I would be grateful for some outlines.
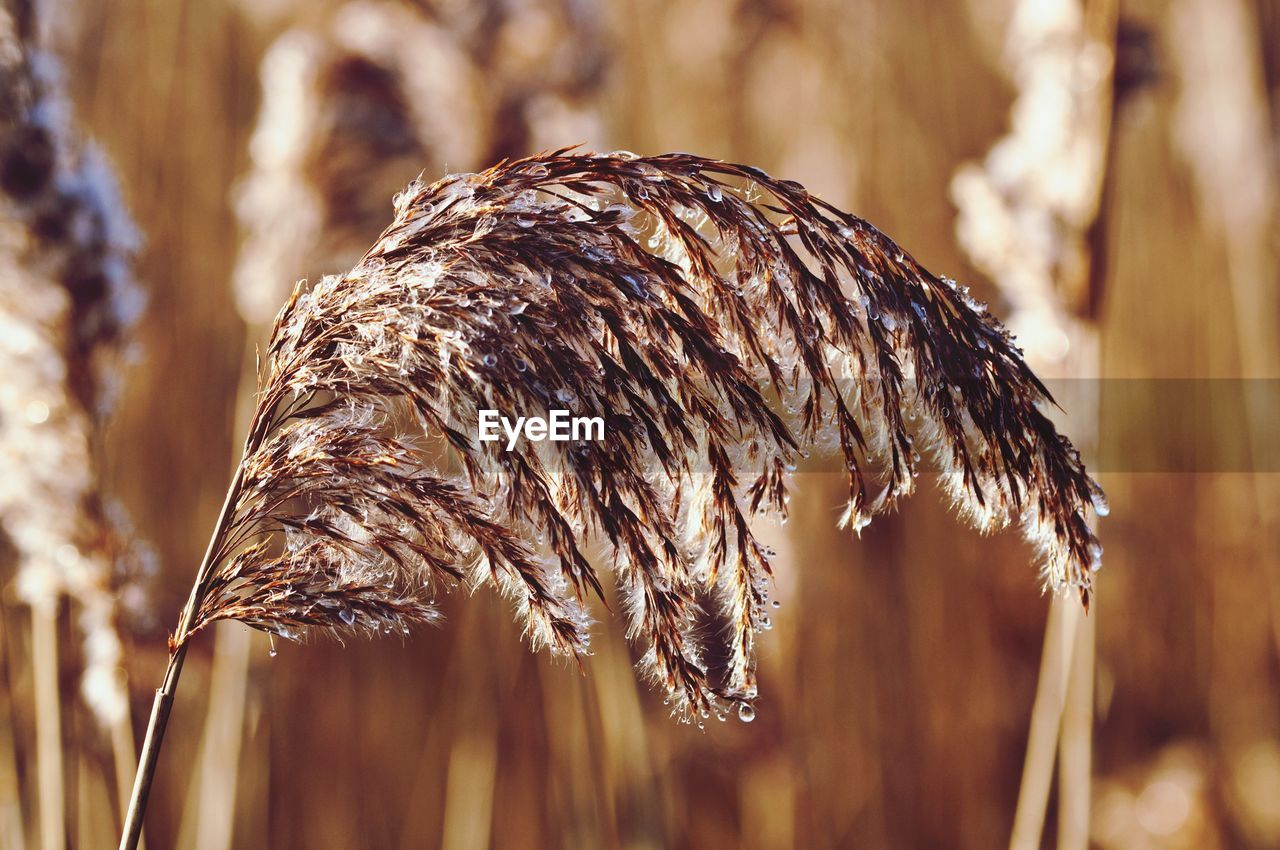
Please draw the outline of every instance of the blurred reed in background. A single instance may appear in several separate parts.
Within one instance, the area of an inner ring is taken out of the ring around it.
[[[1277,378],[1276,154],[1280,113],[1280,5],[1273,0],[851,0],[708,0],[591,4],[569,1],[233,3],[60,2],[45,45],[61,56],[79,124],[104,144],[146,243],[137,261],[150,306],[128,339],[139,351],[108,431],[95,438],[97,407],[70,406],[90,453],[51,483],[63,489],[100,475],[161,559],[143,610],[119,619],[135,729],[165,662],[165,637],[191,578],[239,443],[241,378],[280,294],[298,278],[346,268],[391,218],[391,195],[422,169],[429,177],[568,142],[640,151],[687,150],[759,164],[876,223],[931,268],[970,283],[1060,377]],[[633,674],[634,655],[613,624],[601,623],[587,676],[528,653],[502,604],[484,594],[447,600],[445,626],[401,642],[282,648],[277,657],[236,625],[194,645],[147,823],[157,847],[989,847],[1007,843],[1030,775],[1052,847],[1265,847],[1280,844],[1280,558],[1275,474],[1112,471],[1102,474],[1114,510],[1100,530],[1108,551],[1095,614],[1054,650],[1048,603],[1025,568],[1033,556],[1016,536],[980,540],[923,497],[853,537],[834,528],[845,485],[836,475],[804,473],[786,528],[777,532],[779,610],[763,645],[756,721],[681,727]],[[35,846],[52,791],[47,710],[37,714],[33,619],[19,604],[20,543],[4,549],[4,686],[0,722],[0,846]],[[57,698],[63,821],[72,846],[109,846],[118,827],[113,740],[79,704],[81,598],[63,588],[50,621],[59,661],[42,699]],[[1097,431],[1142,446],[1162,426],[1101,398]],[[1026,757],[1035,703],[1048,706],[1049,773]],[[1261,432],[1280,413],[1226,408],[1213,416]],[[65,300],[55,266],[19,291]],[[1081,773],[1093,779],[1087,830],[1079,823]],[[1096,669],[1079,673],[1065,658],[1086,658],[1096,628]],[[18,404],[36,392],[3,375]],[[1092,739],[1092,761],[1080,762],[1080,735]]]

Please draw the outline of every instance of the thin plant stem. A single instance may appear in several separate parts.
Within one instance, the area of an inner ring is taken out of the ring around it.
[[[44,850],[65,850],[63,754],[61,740],[61,709],[58,685],[58,658],[56,604],[40,604],[32,607],[32,651],[36,717],[36,740],[41,846]]]
[[[165,730],[185,658],[187,646],[186,637],[205,592],[208,577],[224,536],[230,525],[235,506],[238,499],[244,472],[241,465],[237,470],[226,496],[214,531],[201,562],[191,594],[180,616],[162,686],[157,690],[142,749],[121,837],[120,850],[136,850],[140,838],[149,794]]]

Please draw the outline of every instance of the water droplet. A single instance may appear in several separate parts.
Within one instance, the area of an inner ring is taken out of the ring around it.
[[[568,388],[559,388],[554,394],[555,398],[559,401],[566,404],[573,402],[577,397],[575,392]]]
[[[625,273],[621,275],[622,280],[626,283],[635,295],[642,299],[647,299],[649,294],[644,285],[642,278],[637,275],[630,273]]]
[[[771,602],[771,607],[776,608],[774,609],[780,608],[781,604],[779,601],[775,600]]]
[[[754,707],[746,703],[741,703],[738,708],[738,715],[740,722],[749,723],[755,719],[756,713]]]
[[[523,372],[527,370],[528,366],[527,362],[523,358],[519,358],[515,360],[514,366],[517,372]]]
[[[536,224],[536,220],[533,217],[521,215],[516,217],[516,224],[520,227],[526,229],[532,228]]]
[[[353,626],[356,621],[356,612],[349,607],[343,607],[339,612],[339,619],[348,626]]]
[[[841,237],[845,239],[852,239],[855,235],[855,231],[850,226],[841,226],[838,232]]]
[[[892,332],[896,330],[897,326],[897,321],[892,315],[886,312],[882,315],[881,320],[882,324],[887,331]]]
[[[38,400],[33,400],[26,405],[26,417],[29,422],[34,425],[42,424],[48,420],[50,415],[50,409],[48,405],[42,401]]]
[[[719,185],[712,184],[707,187],[706,192],[707,196],[714,202],[718,203],[723,200],[723,195]]]
[[[1088,551],[1090,559],[1090,567],[1092,571],[1096,572],[1102,568],[1103,546],[1099,543],[1095,541],[1089,544]]]
[[[269,657],[274,658],[279,654],[275,644],[275,635],[268,633],[269,645]]]
[[[1110,512],[1109,504],[1104,494],[1099,491],[1092,494],[1092,505],[1097,516],[1102,517],[1108,516]]]
[[[498,358],[492,353],[483,355],[482,361],[486,367],[492,368],[496,366],[498,362]]]
[[[517,303],[508,310],[508,315],[513,316],[518,316],[523,314],[527,308],[528,304],[522,301]]]

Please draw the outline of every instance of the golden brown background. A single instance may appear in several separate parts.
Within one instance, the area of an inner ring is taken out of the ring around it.
[[[960,525],[927,485],[898,515],[877,520],[859,541],[835,529],[840,482],[806,475],[783,533],[775,628],[764,638],[758,719],[696,728],[671,721],[658,694],[633,678],[631,649],[614,623],[602,622],[586,675],[528,651],[502,603],[486,591],[447,600],[445,626],[401,642],[287,645],[270,658],[266,639],[234,624],[192,646],[146,821],[150,848],[824,848],[988,848],[1007,845],[1014,822],[1049,607],[1016,533],[986,540]],[[875,222],[931,268],[969,282],[1001,312],[998,295],[960,249],[950,185],[961,163],[979,159],[1008,129],[1015,88],[1003,61],[1014,0],[621,0],[604,4],[443,0],[403,5],[441,37],[402,54],[453,92],[418,108],[435,141],[396,140],[393,120],[339,98],[302,173],[330,194],[315,244],[274,286],[348,264],[390,217],[390,194],[424,168],[428,177],[567,142],[650,153],[681,149],[757,164]],[[301,29],[326,44],[343,26],[341,3],[67,0],[64,58],[80,122],[110,153],[146,242],[139,272],[151,299],[137,339],[141,353],[107,442],[108,483],[161,558],[143,622],[124,622],[135,734],[141,733],[173,623],[220,502],[233,456],[246,353],[263,330],[238,314],[231,278],[252,243],[276,237],[238,226],[233,203],[250,168],[263,53],[284,33]],[[1097,634],[1093,690],[1068,708],[1061,778],[1050,795],[1043,846],[1122,848],[1280,847],[1280,572],[1275,475],[1102,470],[1113,511],[1100,527],[1107,554],[1095,612],[1077,628],[1079,657]],[[1132,378],[1279,377],[1275,208],[1280,116],[1280,4],[1272,0],[1087,0],[1090,26],[1119,53],[1100,209],[1086,236],[1095,272],[1068,305],[1099,336],[1098,375]],[[117,790],[106,740],[77,702],[77,670],[70,650],[62,670],[68,842],[82,848],[115,846]],[[10,649],[9,702],[18,799],[32,847],[38,834],[30,760],[32,720],[20,646]],[[1079,759],[1093,698],[1091,814],[1084,833],[1060,813],[1079,804]],[[1140,445],[1162,427],[1128,406],[1109,418],[1104,404],[1100,422],[1112,438]],[[358,62],[320,83],[367,93],[383,83]],[[1244,187],[1264,198],[1241,214],[1232,204]],[[1262,135],[1252,148],[1230,132],[1242,123]],[[62,617],[70,648],[75,612]]]

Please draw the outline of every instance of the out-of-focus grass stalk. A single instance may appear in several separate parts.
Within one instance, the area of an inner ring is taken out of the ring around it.
[[[489,847],[498,759],[496,730],[471,728],[458,735],[452,745],[448,766],[445,814],[442,826],[442,847],[446,850],[482,850]],[[486,720],[476,725],[486,725],[488,717],[485,713]]]
[[[64,814],[65,786],[61,732],[61,704],[58,681],[57,619],[55,607],[46,605],[36,605],[31,608],[32,645],[36,738],[37,780],[39,803],[40,845],[43,850],[66,850]]]
[[[1006,65],[1019,90],[1011,115],[1012,131],[992,148],[983,166],[967,165],[958,173],[952,189],[962,213],[957,233],[975,263],[991,276],[1014,308],[1010,323],[1028,350],[1028,358],[1043,375],[1091,378],[1099,374],[1097,333],[1086,317],[1073,314],[1072,304],[1092,304],[1096,260],[1086,236],[1098,215],[1106,173],[1112,111],[1112,68],[1118,9],[1117,0],[1026,0],[1017,4],[1008,35]],[[1010,847],[1039,847],[1055,763],[1055,743],[1059,744],[1059,850],[1087,850],[1090,814],[1094,623],[1075,624],[1076,612],[1064,615],[1056,600],[1046,627],[1045,647]],[[1073,410],[1079,443],[1086,449],[1097,442],[1098,402],[1096,393],[1073,400],[1087,410]]]
[[[1051,602],[1029,735],[1009,850],[1039,850],[1052,782],[1053,769],[1070,668],[1076,643],[1076,632],[1083,613],[1073,600],[1054,597]]]
[[[253,633],[233,624],[219,628],[216,633],[210,682],[210,703],[203,730],[197,766],[197,781],[193,783],[192,793],[197,795],[194,807],[194,846],[199,850],[228,850],[233,846],[235,801],[237,791],[249,668]]]
[[[1094,709],[1095,643],[1097,623],[1097,604],[1078,624],[1075,633],[1064,698],[1059,739],[1059,775],[1058,850],[1087,850],[1089,842],[1091,799],[1093,713]]]
[[[14,694],[10,661],[10,627],[14,622],[0,602],[0,693],[4,693],[4,699],[0,699],[0,755],[0,850],[26,850],[23,807],[20,792],[12,699]]]
[[[130,789],[134,773],[137,749],[131,721],[127,714],[112,724],[108,730],[110,735],[115,783],[117,798],[116,802],[118,814],[123,817],[128,808]],[[145,850],[145,842],[140,840],[139,846],[140,850]],[[115,831],[115,824],[111,825],[110,833]]]

